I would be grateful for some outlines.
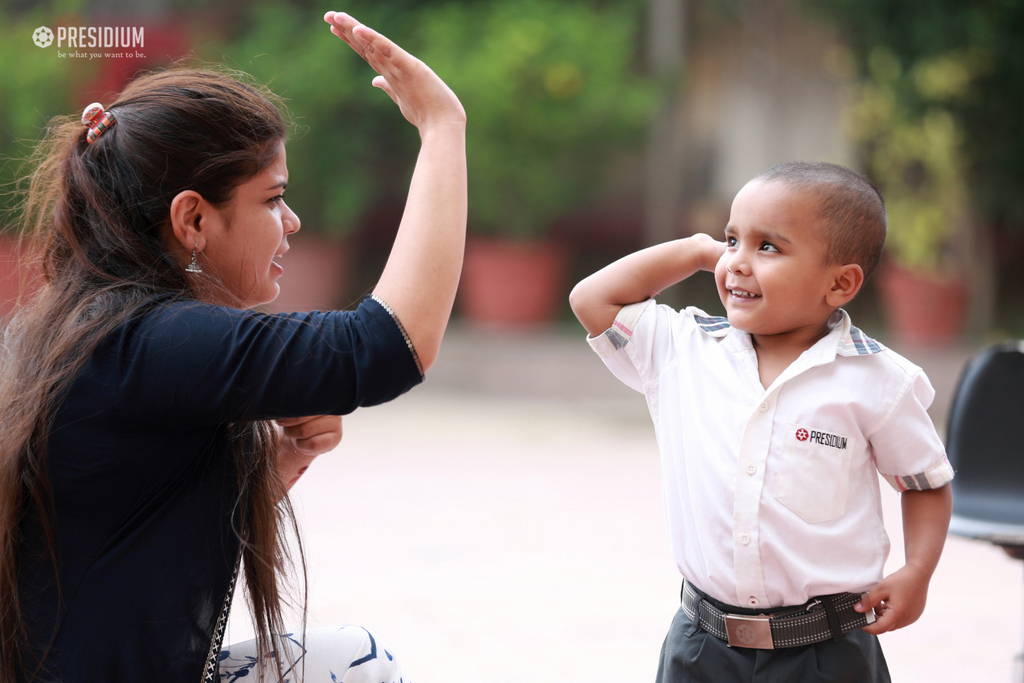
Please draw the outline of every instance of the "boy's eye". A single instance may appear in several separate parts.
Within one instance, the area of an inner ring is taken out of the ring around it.
[[[776,253],[780,251],[776,246],[768,242],[766,242],[761,245],[761,251],[772,253]]]
[[[737,239],[733,236],[726,236],[725,241],[727,247],[731,247],[736,246],[737,242]]]

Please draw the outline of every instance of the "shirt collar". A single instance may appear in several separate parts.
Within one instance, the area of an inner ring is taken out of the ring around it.
[[[844,356],[871,355],[884,351],[885,347],[880,343],[864,334],[859,328],[853,326],[849,315],[842,309],[838,309],[830,319],[830,327],[832,324],[832,320],[837,314],[841,314],[842,331],[837,346],[837,354]]]
[[[835,354],[843,356],[872,355],[882,352],[885,348],[882,344],[864,334],[860,329],[853,325],[849,315],[842,309],[837,309],[828,320],[829,332],[824,339],[834,339]],[[713,337],[724,338],[730,335],[744,337],[742,347],[751,347],[749,334],[733,329],[725,317],[707,316],[694,314],[694,321],[703,332]],[[831,344],[823,344],[827,348],[833,348]]]

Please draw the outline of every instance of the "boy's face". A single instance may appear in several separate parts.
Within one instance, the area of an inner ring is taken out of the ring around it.
[[[825,245],[820,233],[817,216],[819,200],[812,194],[794,189],[780,182],[752,181],[742,188],[733,201],[729,223],[725,231],[726,250],[718,262],[715,272],[717,287],[731,325],[755,336],[792,335],[794,340],[806,338],[811,343],[820,337],[834,308],[826,299],[835,279],[835,267],[825,266]]]

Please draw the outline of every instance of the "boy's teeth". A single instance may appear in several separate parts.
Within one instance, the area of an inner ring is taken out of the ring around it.
[[[736,290],[732,290],[732,295],[736,296],[748,298],[753,298],[758,295],[752,293]]]

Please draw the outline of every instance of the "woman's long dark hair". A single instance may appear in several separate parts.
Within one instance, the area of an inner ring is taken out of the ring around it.
[[[54,568],[52,501],[46,469],[47,437],[60,397],[102,339],[137,314],[157,294],[225,302],[207,276],[187,274],[169,250],[169,210],[172,199],[181,191],[194,190],[216,206],[229,202],[236,187],[273,163],[288,130],[277,99],[262,87],[245,84],[238,77],[211,70],[177,68],[138,77],[107,108],[118,120],[91,146],[86,142],[86,129],[76,117],[59,117],[50,122],[46,137],[37,148],[23,206],[23,232],[37,249],[44,284],[7,327],[0,370],[0,683],[37,676],[42,663],[32,658],[18,591],[21,522],[29,513],[42,521]],[[232,424],[240,482],[239,529],[250,606],[262,655],[270,651],[272,633],[283,633],[279,579],[289,561],[284,536],[291,513],[276,468],[278,442],[268,423]]]

